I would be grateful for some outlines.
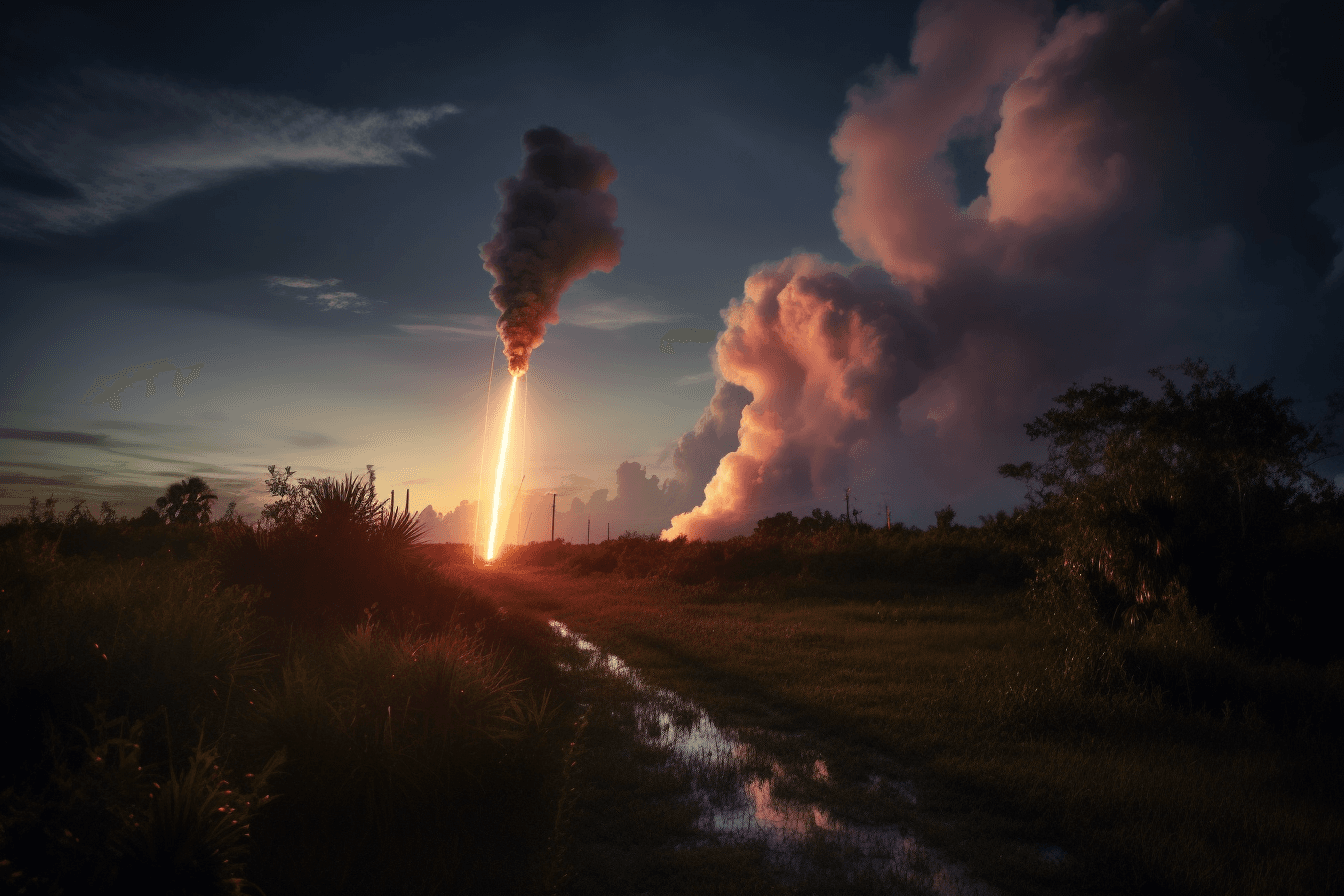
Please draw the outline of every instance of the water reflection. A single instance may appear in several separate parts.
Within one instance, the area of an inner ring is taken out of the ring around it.
[[[701,806],[699,829],[718,838],[763,843],[780,863],[798,870],[814,851],[805,847],[823,842],[843,857],[844,874],[887,877],[921,885],[934,893],[985,896],[999,892],[943,861],[896,825],[861,825],[839,821],[821,804],[780,793],[823,792],[834,785],[824,758],[788,759],[766,755],[715,724],[700,706],[670,691],[649,685],[623,661],[569,630],[564,624],[553,620],[549,625],[581,651],[589,667],[604,670],[620,678],[639,695],[635,710],[638,734],[645,742],[667,749],[672,763],[690,774],[695,796]],[[912,806],[918,799],[911,783],[874,775],[869,778],[867,794]]]

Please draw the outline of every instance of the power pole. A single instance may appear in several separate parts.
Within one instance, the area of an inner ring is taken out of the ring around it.
[[[609,542],[610,538],[610,522],[608,522],[607,525],[607,539]]]
[[[846,487],[845,491],[846,509],[846,519],[847,523],[851,521],[850,510],[850,488]]]
[[[587,525],[587,543],[591,545],[591,518],[588,518]]]
[[[890,531],[890,514],[889,505],[884,505],[886,516],[886,529]]]
[[[555,518],[556,492],[551,495],[553,499],[552,510],[551,541],[555,541]]]

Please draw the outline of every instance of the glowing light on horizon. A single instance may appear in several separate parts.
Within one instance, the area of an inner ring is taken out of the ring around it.
[[[506,464],[512,418],[518,381],[521,377],[521,373],[512,376],[501,437],[500,449],[493,495],[491,524],[486,549],[486,561],[493,560],[495,556],[503,478]]]

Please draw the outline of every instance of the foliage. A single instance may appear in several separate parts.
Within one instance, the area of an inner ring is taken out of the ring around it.
[[[1108,379],[1085,389],[1075,386],[1056,399],[1058,405],[1025,426],[1029,437],[1049,441],[1046,461],[1002,466],[1001,474],[1025,481],[1043,552],[1039,557],[1035,590],[1042,606],[1068,627],[1087,617],[1109,624],[1140,624],[1160,609],[1186,601],[1212,618],[1226,636],[1280,648],[1308,633],[1305,621],[1315,610],[1311,593],[1293,593],[1285,584],[1328,570],[1328,555],[1290,543],[1293,526],[1312,520],[1324,525],[1339,513],[1339,497],[1310,467],[1327,450],[1324,436],[1294,416],[1292,399],[1275,397],[1270,381],[1246,389],[1237,382],[1234,370],[1214,372],[1204,362],[1189,360],[1177,369],[1190,383],[1184,391],[1164,368],[1151,371],[1162,386],[1157,399]]]
[[[296,473],[287,465],[283,473],[278,473],[274,464],[267,468],[270,476],[265,482],[270,494],[279,499],[265,506],[261,513],[262,522],[275,525],[296,523],[301,515],[307,480],[301,480],[296,484],[289,481]]]
[[[157,499],[155,504],[169,523],[197,524],[210,522],[211,506],[217,497],[200,477],[190,477],[169,486],[165,494]]]
[[[348,475],[343,479],[304,479],[298,487],[290,485],[291,468],[278,475],[272,465],[268,488],[281,498],[263,510],[263,522],[253,526],[238,524],[220,527],[217,553],[225,583],[263,586],[268,592],[262,610],[270,615],[307,624],[356,624],[375,602],[388,614],[435,613],[434,603],[452,608],[454,600],[444,600],[444,586],[427,560],[416,549],[423,537],[423,528],[406,507],[391,513],[377,501],[370,481]]]
[[[236,892],[244,870],[245,848],[239,837],[255,804],[245,778],[227,794],[219,784],[227,770],[207,782],[200,766],[226,768],[215,744],[222,744],[243,700],[235,696],[260,674],[251,631],[250,594],[220,587],[204,562],[161,556],[147,560],[61,554],[56,548],[71,539],[47,540],[40,528],[30,527],[0,544],[0,713],[6,719],[7,737],[0,741],[0,852],[31,891]],[[173,765],[172,733],[198,734],[198,749],[185,768]],[[137,530],[107,523],[110,532],[97,539],[108,544],[117,532],[134,540]],[[71,528],[101,525],[80,519]],[[251,767],[265,771],[264,757]]]
[[[257,831],[274,845],[267,873],[288,892],[322,892],[353,888],[375,891],[387,885],[389,873],[451,890],[451,882],[477,881],[479,891],[512,892],[531,852],[545,839],[550,802],[544,797],[561,772],[549,740],[557,716],[542,696],[525,687],[501,650],[490,648],[477,636],[455,629],[437,634],[390,631],[370,622],[335,637],[305,640],[291,655],[279,676],[258,695],[256,722],[246,735],[258,755],[281,749],[303,761],[289,761],[275,784],[285,799]],[[346,844],[334,855],[331,842]]]
[[[0,538],[0,712],[7,734],[0,742],[0,856],[7,886],[26,892],[141,892],[145,893],[527,891],[546,851],[559,800],[567,705],[559,690],[545,627],[499,615],[491,604],[443,581],[399,573],[386,554],[364,554],[363,578],[382,588],[350,599],[351,606],[401,598],[396,588],[410,583],[428,624],[414,629],[375,624],[298,633],[255,612],[273,603],[260,589],[224,586],[217,553],[184,551],[132,559],[147,532],[210,540],[258,530],[239,523],[141,528],[130,521],[99,523],[79,516],[70,523],[17,521]],[[288,545],[299,569],[318,567],[301,552],[322,553],[312,533]],[[333,538],[342,538],[340,501],[323,509]],[[77,534],[100,550],[69,553]]]
[[[758,521],[753,534],[762,537],[785,537],[810,534],[829,530],[847,523],[844,519],[833,516],[830,512],[815,507],[810,516],[797,519],[791,511],[782,512],[775,515]]]
[[[211,526],[166,525],[155,509],[147,507],[139,519],[116,518],[113,508],[105,501],[99,520],[86,510],[83,501],[78,501],[59,519],[55,512],[58,501],[53,497],[45,501],[45,514],[36,514],[37,500],[30,499],[30,511],[27,517],[14,519],[0,525],[0,542],[30,539],[46,544],[63,556],[88,556],[99,555],[111,558],[146,558],[161,554],[177,556],[194,556],[204,553],[210,545],[212,535]]]
[[[1018,543],[1008,538],[1009,523],[978,529],[951,526],[926,532],[900,525],[881,530],[860,524],[849,524],[818,509],[800,520],[786,512],[760,521],[755,534],[717,542],[625,536],[593,545],[572,545],[562,541],[535,543],[507,548],[501,559],[506,563],[563,569],[578,576],[604,572],[626,578],[661,578],[692,585],[715,583],[731,586],[793,578],[842,584],[878,578],[910,583],[955,582],[960,584],[1013,586],[1023,581],[1025,568]]]

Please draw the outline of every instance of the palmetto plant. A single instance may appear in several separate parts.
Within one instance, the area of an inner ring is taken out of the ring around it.
[[[169,522],[178,523],[205,523],[210,521],[211,505],[218,498],[201,477],[190,477],[169,486],[165,494],[156,500],[156,505]]]
[[[308,480],[301,522],[307,533],[329,544],[349,545],[351,541],[361,541],[370,547],[394,553],[409,549],[423,538],[424,528],[406,509],[388,512],[376,499],[372,483],[348,473],[342,482],[334,479]]]
[[[405,509],[393,513],[377,501],[371,480],[347,474],[343,479],[303,479],[300,487],[288,488],[289,468],[281,480],[272,468],[272,492],[293,505],[274,517],[274,525],[221,529],[222,558],[226,582],[263,585],[271,594],[262,612],[297,619],[326,619],[348,624],[362,618],[364,608],[378,603],[391,611],[416,583],[414,547],[423,537],[423,526]]]

